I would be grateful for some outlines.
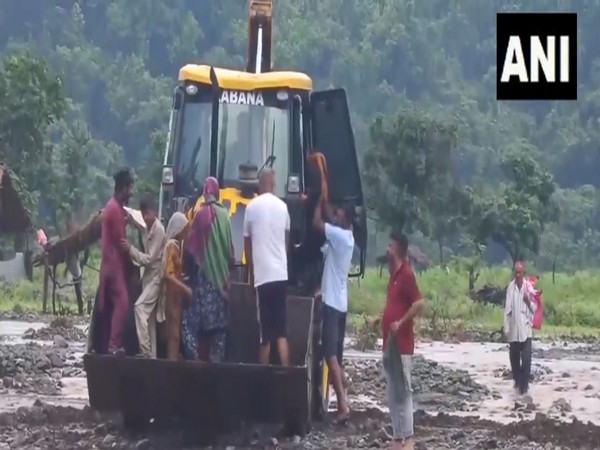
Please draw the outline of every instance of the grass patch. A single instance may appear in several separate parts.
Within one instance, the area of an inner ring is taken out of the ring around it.
[[[465,330],[488,332],[500,330],[503,323],[503,311],[501,307],[486,305],[474,302],[468,296],[468,281],[467,274],[456,269],[446,270],[439,268],[433,268],[417,275],[419,285],[427,304],[425,316],[421,321],[420,327],[425,330],[435,330],[452,335]],[[540,274],[539,286],[543,291],[545,318],[542,334],[547,336],[600,337],[600,274],[592,271],[583,271],[572,274],[557,274],[553,284],[551,274],[545,273]],[[368,328],[366,339],[370,341],[379,325],[374,321],[384,309],[388,275],[384,269],[381,278],[377,269],[368,269],[363,280],[352,279],[350,283],[349,300],[350,326]],[[36,268],[33,281],[23,281],[16,283],[0,283],[0,311],[42,312],[43,271]],[[477,284],[478,288],[488,283],[504,286],[511,280],[511,271],[507,268],[482,268]],[[77,310],[74,290],[70,285],[57,291],[57,303],[60,314],[72,314]],[[94,297],[98,281],[98,274],[94,269],[84,268],[84,302]],[[89,261],[90,267],[100,267],[96,256]],[[63,277],[63,266],[59,266],[58,277],[61,283],[65,281]],[[51,301],[49,297],[47,309],[51,310]]]
[[[43,268],[35,268],[33,272],[33,281],[21,280],[17,282],[8,282],[0,281],[0,311],[10,311],[18,313],[25,313],[29,312],[40,313],[43,309]],[[77,305],[74,288],[68,284],[61,289],[57,288],[56,297],[57,313],[61,315],[77,314]],[[83,288],[84,306],[90,298],[94,298],[98,282],[98,272],[86,267],[83,272]],[[62,286],[70,281],[63,276],[64,266],[59,266],[57,270],[57,280]],[[52,313],[52,282],[49,287],[47,310]],[[88,263],[93,267],[99,267],[99,261],[92,261]]]
[[[503,323],[503,308],[474,302],[468,297],[468,278],[466,273],[451,269],[448,273],[442,268],[433,268],[417,275],[419,287],[428,304],[422,326],[436,330],[471,330],[492,331],[499,330]],[[557,274],[553,284],[551,274],[541,273],[538,285],[543,291],[543,297],[545,321],[541,334],[553,336],[600,336],[600,277],[596,273],[588,271],[571,274]],[[349,311],[353,317],[351,322],[357,326],[364,322],[364,317],[376,316],[382,313],[385,303],[388,275],[385,270],[380,278],[378,270],[369,269],[362,280],[352,280],[349,292]],[[511,279],[511,271],[506,268],[482,268],[477,284],[478,288],[487,283],[506,286]]]

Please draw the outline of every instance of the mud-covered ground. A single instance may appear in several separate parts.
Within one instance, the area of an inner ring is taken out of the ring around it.
[[[597,403],[600,385],[594,382],[594,367],[576,364],[594,364],[596,346],[590,344],[574,349],[564,344],[535,349],[534,356],[534,381],[531,398],[520,398],[508,392],[511,382],[501,345],[490,349],[485,344],[457,344],[453,346],[431,343],[420,346],[413,366],[413,385],[416,403],[415,423],[418,449],[600,449],[600,427],[576,418],[598,415],[593,403],[583,404],[584,400]],[[129,434],[123,430],[118,417],[101,415],[86,407],[81,356],[85,341],[84,321],[56,321],[50,325],[44,317],[9,317],[22,322],[0,322],[0,449],[183,449],[187,436],[151,432],[144,436]],[[350,403],[354,412],[349,425],[339,426],[327,421],[314,423],[312,431],[306,436],[283,437],[275,426],[249,426],[233,436],[225,436],[211,448],[226,449],[261,448],[302,449],[365,449],[388,448],[391,432],[385,407],[384,392],[385,387],[378,355],[349,350],[345,365]],[[582,373],[590,371],[590,380]]]

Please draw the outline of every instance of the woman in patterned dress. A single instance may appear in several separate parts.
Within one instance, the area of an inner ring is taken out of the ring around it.
[[[219,184],[215,177],[209,177],[204,181],[203,194],[203,202],[193,218],[189,237],[184,247],[193,258],[196,266],[191,278],[193,289],[192,303],[183,311],[182,335],[184,356],[187,359],[199,360],[198,348],[203,342],[208,348],[208,361],[213,362],[223,362],[225,355],[225,349],[228,320],[228,295],[230,274],[234,259],[231,225],[227,209],[219,203]]]

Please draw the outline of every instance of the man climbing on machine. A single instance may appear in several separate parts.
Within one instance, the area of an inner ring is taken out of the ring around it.
[[[323,304],[322,315],[322,348],[331,376],[333,387],[336,394],[338,411],[337,420],[342,423],[348,419],[349,413],[343,383],[343,373],[342,364],[348,302],[348,292],[347,281],[350,270],[354,247],[354,238],[352,228],[353,210],[349,207],[337,207],[333,215],[322,197],[315,210],[313,221],[314,228],[324,234],[326,242],[325,260],[321,286],[321,292]]]

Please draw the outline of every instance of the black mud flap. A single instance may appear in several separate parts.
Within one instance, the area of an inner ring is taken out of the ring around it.
[[[362,184],[354,135],[352,127],[346,93],[343,88],[311,93],[311,104],[312,138],[313,150],[320,152],[325,156],[327,164],[329,197],[332,202],[340,204],[350,203],[354,206],[356,214],[354,220],[354,232],[356,244],[360,251],[360,273],[355,275],[364,275],[367,240],[366,214]]]

